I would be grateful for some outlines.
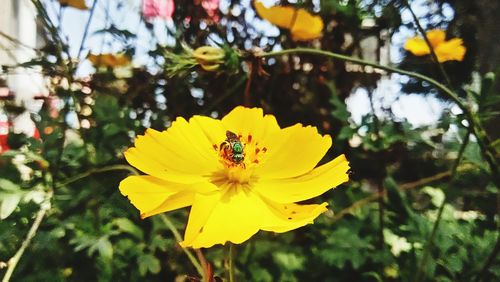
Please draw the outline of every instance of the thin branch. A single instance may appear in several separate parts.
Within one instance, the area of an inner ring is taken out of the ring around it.
[[[198,273],[202,278],[205,278],[205,274],[204,269],[196,259],[194,256],[188,249],[181,246],[182,249],[192,264],[196,269]],[[160,218],[170,230],[174,236],[177,242],[181,242],[182,238],[180,234],[177,229],[170,220],[165,214],[160,214],[159,216]],[[202,280],[205,281],[204,279]]]
[[[335,214],[331,221],[332,222],[336,222],[341,219],[348,214],[352,214],[356,210],[371,202],[376,200],[385,195],[377,193],[371,195],[357,201],[348,207],[343,209]],[[451,169],[450,171],[442,172],[432,176],[420,179],[420,180],[399,185],[398,186],[398,190],[404,191],[414,189],[445,178],[451,176]],[[457,172],[462,172],[471,170],[477,167],[468,164],[457,167]]]
[[[479,121],[474,115],[467,105],[450,89],[436,80],[424,75],[414,72],[403,70],[395,67],[387,66],[340,54],[323,50],[310,48],[293,48],[280,51],[254,54],[254,56],[263,58],[268,57],[274,57],[289,54],[307,54],[318,55],[350,62],[361,65],[369,66],[386,71],[410,76],[427,82],[434,86],[455,103],[463,112],[470,124],[471,131],[475,135],[482,154],[490,166],[494,182],[497,187],[500,187],[500,177],[499,166],[495,157],[496,152],[492,146],[490,141]]]
[[[138,171],[132,167],[128,165],[110,165],[112,166],[102,167],[104,168],[91,169],[87,171],[69,178],[63,181],[56,185],[58,187],[66,186],[67,185],[87,177],[93,174],[101,173],[104,172],[120,170],[124,170],[128,171],[132,174],[135,175],[139,175]]]
[[[36,233],[46,213],[50,208],[50,201],[53,195],[52,189],[47,194],[46,198],[40,206],[40,210],[38,211],[34,221],[19,249],[15,254],[8,262],[8,267],[6,272],[1,282],[6,282],[10,281],[10,279],[17,265],[25,251],[30,244]]]
[[[90,10],[89,18],[88,19],[85,26],[84,33],[82,37],[81,43],[77,54],[76,58],[79,59],[84,47],[85,42],[87,37],[90,25],[93,18],[94,13],[98,0],[94,0],[94,1]]]
[[[442,202],[439,208],[437,217],[434,223],[433,228],[429,237],[425,244],[422,257],[414,279],[415,282],[421,281],[421,278],[423,274],[423,269],[428,257],[430,252],[430,248],[432,247],[432,243],[437,232],[438,227],[441,220],[444,208],[446,201],[446,197]]]

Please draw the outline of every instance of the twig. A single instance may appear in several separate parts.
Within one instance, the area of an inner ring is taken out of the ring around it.
[[[46,200],[45,198],[44,202],[40,205],[40,210],[38,211],[34,221],[19,249],[15,254],[8,262],[8,267],[4,276],[1,282],[6,282],[10,281],[12,274],[25,251],[30,244],[36,233],[46,213],[50,208],[50,201],[53,195],[53,191],[51,190],[47,192]]]
[[[62,187],[87,177],[93,174],[111,171],[120,170],[124,170],[128,171],[132,174],[135,175],[139,175],[138,171],[132,167],[127,165],[113,165],[105,167],[96,169],[91,169],[87,171],[77,175],[69,178],[63,181],[56,185],[56,187]]]
[[[194,256],[187,248],[181,247],[183,251],[196,269],[198,273],[203,279],[203,281],[205,281],[204,279],[206,275],[205,274],[204,269],[196,259]],[[173,224],[165,214],[160,214],[159,216],[161,219],[170,230],[174,236],[177,242],[181,242],[182,238],[180,234],[176,228]]]
[[[201,249],[195,249],[195,252],[199,261],[202,266],[203,270],[206,275],[207,282],[208,281],[210,281],[210,273],[211,271],[209,270],[210,266],[205,257]]]
[[[456,175],[457,169],[461,160],[469,141],[471,132],[470,128],[468,128],[463,140],[463,141],[459,150],[457,158],[452,167],[451,171],[451,175],[452,177]]]
[[[442,202],[439,208],[438,215],[433,227],[431,234],[426,242],[421,260],[419,264],[415,278],[414,282],[419,282],[423,276],[424,272],[423,268],[424,268],[425,264],[430,253],[430,250],[433,244],[433,241],[438,229],[441,218],[442,220],[442,215],[446,201],[446,196]],[[452,181],[456,175],[458,166],[461,160],[469,141],[470,130],[468,129],[465,135],[462,143],[459,150],[457,158],[454,163],[450,172],[450,181]]]
[[[421,281],[421,278],[423,274],[423,268],[426,262],[429,255],[433,240],[437,232],[444,208],[446,201],[446,197],[442,202],[439,208],[438,214],[433,226],[433,228],[429,237],[427,241],[426,242],[423,253],[414,281],[416,282]]]
[[[84,44],[86,40],[88,33],[91,21],[92,21],[95,9],[98,2],[98,0],[94,0],[94,1],[90,10],[89,18],[88,19],[86,23],[80,46],[77,54],[76,58],[79,59],[84,47]]]
[[[343,218],[345,215],[353,213],[356,209],[360,208],[369,203],[378,199],[379,198],[385,196],[378,193],[376,193],[359,200],[355,202],[350,206],[336,213],[331,220],[333,223]],[[451,174],[451,169],[450,171],[442,172],[432,176],[420,179],[420,180],[399,185],[398,186],[398,190],[404,191],[420,187],[433,182],[449,177]],[[457,167],[457,172],[462,172],[471,170],[475,168],[475,166],[468,164]]]

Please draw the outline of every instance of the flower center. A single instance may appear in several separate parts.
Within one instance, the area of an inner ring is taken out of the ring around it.
[[[244,136],[241,134],[237,134],[230,131],[226,131],[226,139],[222,141],[219,145],[215,144],[212,147],[218,152],[219,160],[223,165],[224,169],[214,174],[211,181],[216,184],[230,183],[233,184],[247,184],[256,178],[253,173],[255,166],[259,164],[259,160],[267,151],[266,147],[259,146],[258,141],[254,139],[251,134]]]

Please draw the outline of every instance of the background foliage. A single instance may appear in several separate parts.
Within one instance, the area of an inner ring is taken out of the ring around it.
[[[137,211],[117,189],[119,181],[134,171],[126,165],[122,153],[148,126],[162,131],[177,116],[189,117],[197,113],[220,118],[238,104],[258,106],[275,115],[281,126],[299,123],[317,126],[321,132],[334,135],[334,146],[326,159],[345,152],[352,165],[351,181],[323,195],[332,210],[319,218],[315,224],[281,235],[262,232],[235,249],[237,281],[492,281],[500,279],[498,216],[500,202],[492,168],[486,162],[475,138],[471,137],[466,116],[456,111],[444,111],[436,124],[417,127],[394,113],[390,106],[374,110],[355,123],[344,101],[355,89],[364,88],[371,96],[382,74],[346,71],[346,62],[312,55],[288,55],[237,63],[232,72],[206,72],[198,68],[181,76],[172,76],[167,72],[169,53],[181,53],[183,44],[192,47],[220,44],[247,51],[259,48],[268,51],[305,46],[349,55],[362,56],[360,41],[374,35],[380,49],[398,32],[415,28],[415,23],[401,17],[408,12],[406,0],[356,0],[292,1],[297,5],[320,14],[325,23],[324,37],[312,42],[294,43],[286,30],[272,37],[255,25],[263,20],[254,18],[250,1],[221,1],[225,8],[210,16],[199,1],[177,1],[172,25],[157,21],[139,23],[153,35],[146,52],[140,49],[136,30],[127,30],[115,14],[139,13],[131,1],[112,0],[93,9],[106,9],[110,16],[100,30],[87,36],[103,36],[103,45],[111,45],[133,57],[147,57],[147,63],[119,68],[96,68],[89,77],[79,76],[89,46],[84,44],[79,58],[71,52],[80,46],[70,46],[57,18],[46,13],[47,7],[58,6],[54,1],[35,1],[47,44],[38,51],[39,56],[24,66],[39,66],[49,79],[50,94],[40,112],[32,114],[42,138],[36,139],[14,134],[9,135],[10,150],[0,155],[0,261],[7,262],[19,249],[29,230],[43,212],[39,228],[16,268],[12,279],[17,281],[172,281],[198,275],[169,229],[167,220],[182,232],[188,209],[141,220]],[[494,30],[500,7],[491,1],[442,0],[438,1],[418,1],[419,11],[430,11],[419,18],[426,29],[446,28],[450,36],[462,37],[468,50],[464,62],[448,62],[443,65],[454,89],[487,131],[494,147],[498,148],[498,92],[499,57],[497,45],[499,33]],[[446,83],[437,66],[428,57],[416,57],[403,52],[400,68],[422,73]],[[402,80],[402,94],[438,95],[447,106],[454,103],[429,84],[412,78]],[[219,246],[202,251],[219,276],[225,276],[227,248]],[[24,109],[5,99],[2,108],[12,117]],[[169,44],[158,44],[154,36],[159,30],[168,35]],[[362,22],[368,18],[377,24],[368,28]],[[28,176],[21,173],[20,167],[29,168]],[[454,11],[452,18],[442,14]]]

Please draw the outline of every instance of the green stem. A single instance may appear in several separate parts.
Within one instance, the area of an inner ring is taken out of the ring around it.
[[[125,170],[130,172],[131,174],[135,175],[139,175],[138,171],[132,167],[128,165],[110,165],[112,166],[107,166],[102,168],[92,169],[82,173],[69,178],[61,182],[56,186],[58,187],[62,187],[87,177],[93,174],[111,171],[121,170]]]
[[[233,253],[233,244],[229,242],[228,259],[228,268],[229,278],[229,282],[234,282],[234,270]]]
[[[17,265],[25,251],[30,244],[36,233],[46,213],[50,208],[50,201],[53,195],[52,189],[47,194],[47,195],[43,203],[42,203],[33,223],[19,249],[15,254],[8,262],[8,267],[1,282],[6,282],[10,281],[10,279]]]
[[[438,227],[441,219],[446,201],[446,197],[440,205],[438,213],[437,218],[434,223],[433,228],[424,248],[423,253],[414,281],[417,282],[421,281],[421,280],[423,273],[423,269],[424,267],[430,252],[430,248],[432,247],[432,243],[437,232]]]
[[[186,248],[182,247],[183,252],[184,252],[201,277],[202,277],[202,281],[205,281],[205,277],[206,275],[201,265],[196,259],[194,255]],[[180,234],[176,228],[170,220],[165,214],[160,214],[159,216],[161,219],[170,230],[174,236],[177,242],[181,242],[182,238]]]
[[[448,97],[452,100],[463,110],[468,111],[468,110],[459,98],[453,91],[445,86],[434,79],[418,73],[404,70],[394,67],[382,65],[374,62],[371,62],[356,58],[345,55],[327,51],[317,49],[309,48],[293,48],[284,50],[259,54],[255,54],[255,56],[264,58],[267,57],[274,57],[282,55],[293,54],[306,54],[319,55],[332,58],[350,62],[361,65],[371,66],[372,67],[383,70],[393,73],[397,73],[414,77],[427,82],[433,85],[444,93]]]
[[[256,54],[254,56],[263,58],[291,54],[307,54],[318,55],[350,62],[361,65],[371,66],[372,67],[390,72],[406,75],[425,81],[433,85],[456,104],[463,112],[469,122],[472,133],[477,137],[477,141],[483,155],[490,167],[495,184],[498,188],[500,182],[499,167],[495,158],[495,152],[491,145],[487,136],[478,119],[473,114],[469,108],[465,105],[453,91],[446,86],[427,76],[414,72],[403,70],[395,67],[387,66],[340,54],[322,50],[310,48],[293,48],[279,51]]]
[[[457,170],[464,152],[468,144],[470,137],[471,132],[470,127],[467,130],[466,134],[464,137],[463,141],[459,150],[457,158],[454,163],[451,170],[451,178],[453,178],[457,172]]]

